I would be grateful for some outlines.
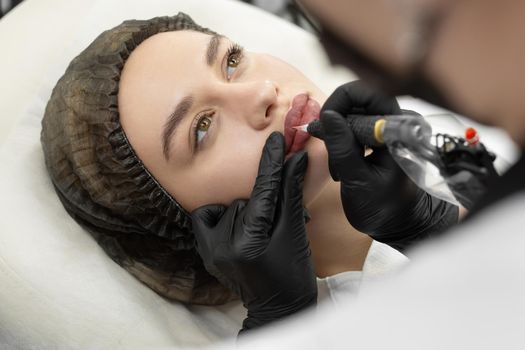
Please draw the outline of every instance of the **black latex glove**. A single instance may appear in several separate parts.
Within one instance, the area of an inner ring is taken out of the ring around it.
[[[342,115],[356,114],[369,115],[393,115],[402,113],[396,99],[376,92],[358,80],[341,86],[329,97],[322,109],[320,119],[325,131],[325,144],[328,152],[330,173],[333,179],[341,182],[341,197],[346,217],[355,228],[382,242],[402,251],[417,241],[440,233],[447,227],[456,223],[458,219],[458,207],[431,196],[416,186],[404,173],[395,162],[386,148],[375,149],[371,155],[364,157],[364,147],[357,142],[351,129],[346,126],[346,122]]]
[[[260,326],[294,313],[316,303],[317,299],[317,285],[305,228],[305,219],[302,201],[302,187],[307,164],[307,156],[305,152],[294,154],[283,166],[285,149],[284,138],[281,133],[271,133],[263,150],[258,175],[249,201],[237,200],[227,208],[221,205],[209,205],[196,209],[192,214],[192,224],[197,243],[197,249],[207,270],[239,295],[248,311],[247,317],[244,321],[242,331]]]
[[[494,162],[496,155],[488,151],[481,142],[475,147],[461,144],[457,145],[450,151],[446,155],[446,167],[440,170],[441,175],[445,178],[448,186],[451,190],[457,200],[462,206],[470,211],[480,200],[491,186],[491,184],[495,184],[499,175],[494,166]]]

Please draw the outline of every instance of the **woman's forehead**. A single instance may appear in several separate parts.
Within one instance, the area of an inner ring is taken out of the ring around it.
[[[159,60],[183,58],[190,55],[194,57],[200,52],[204,51],[212,35],[199,32],[186,31],[176,31],[160,33],[150,37],[143,42],[132,52],[125,65],[129,67],[136,64],[151,63]]]
[[[206,48],[210,40],[210,35],[193,31],[173,31],[154,35],[143,42],[133,51],[124,66],[120,83],[120,97],[125,99],[125,95],[141,96],[151,102],[168,98],[174,90],[179,91],[190,88],[200,81],[199,77],[205,73],[206,67]]]

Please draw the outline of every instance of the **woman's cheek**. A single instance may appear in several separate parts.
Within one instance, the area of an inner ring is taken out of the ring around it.
[[[223,156],[216,158],[220,160],[213,169],[208,169],[211,175],[218,187],[216,191],[219,191],[223,204],[227,205],[237,199],[249,199],[257,176],[259,163],[261,154],[261,150],[255,148],[238,145],[232,147],[228,155],[223,154]]]

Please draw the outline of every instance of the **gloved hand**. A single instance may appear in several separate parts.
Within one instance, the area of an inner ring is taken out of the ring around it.
[[[457,222],[458,218],[458,208],[449,203],[431,196],[416,186],[404,173],[395,162],[386,148],[375,149],[371,155],[364,157],[364,147],[357,142],[351,129],[346,126],[346,122],[342,115],[354,114],[371,115],[391,115],[403,113],[395,99],[376,92],[358,80],[341,86],[330,96],[322,108],[320,119],[325,132],[325,144],[328,152],[330,173],[333,179],[341,182],[341,197],[346,217],[355,228],[370,235],[374,239],[387,244],[402,251],[415,242],[442,232],[445,228]]]
[[[294,154],[283,166],[285,149],[284,138],[280,133],[275,132],[270,135],[263,150],[258,175],[249,201],[237,200],[227,208],[221,205],[209,205],[196,209],[192,214],[192,227],[197,243],[197,250],[203,260],[207,270],[239,295],[248,311],[247,317],[244,321],[242,331],[263,325],[294,313],[316,303],[317,299],[317,285],[308,241],[306,236],[305,219],[302,201],[302,187],[307,164],[307,156],[305,152]]]
[[[478,204],[485,194],[492,183],[496,182],[499,175],[494,166],[495,154],[488,151],[481,142],[474,147],[461,144],[456,145],[446,156],[446,167],[440,170],[441,174],[445,179],[449,188],[459,203],[465,208],[470,211]]]

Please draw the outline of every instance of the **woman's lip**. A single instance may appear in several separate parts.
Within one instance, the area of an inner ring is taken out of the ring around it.
[[[304,146],[310,135],[308,133],[300,132],[293,128],[296,126],[307,124],[319,118],[320,110],[320,106],[318,102],[310,98],[306,93],[302,93],[295,96],[292,101],[292,105],[285,117],[285,125],[284,132],[286,148],[286,156],[294,153],[304,148]]]

